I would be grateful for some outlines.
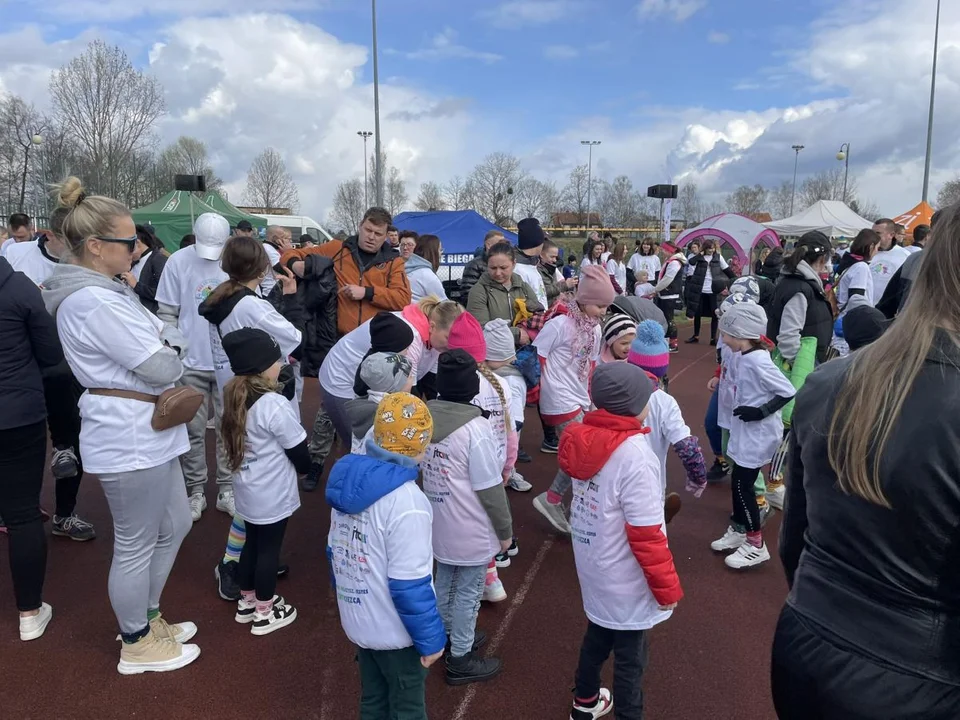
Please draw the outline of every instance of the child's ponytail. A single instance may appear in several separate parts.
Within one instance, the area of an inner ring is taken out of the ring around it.
[[[245,376],[236,376],[229,380],[224,389],[223,412],[221,424],[221,432],[228,468],[231,472],[238,472],[243,462],[246,444],[246,421],[249,408],[258,397],[278,389],[278,385],[262,376]]]
[[[508,430],[512,427],[507,403],[503,388],[498,379],[490,369],[485,362],[478,364],[478,369],[481,375],[492,385],[496,392],[503,408],[505,423]]]

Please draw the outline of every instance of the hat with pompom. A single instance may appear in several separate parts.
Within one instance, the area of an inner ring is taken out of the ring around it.
[[[628,362],[645,370],[658,378],[662,378],[667,374],[669,367],[669,349],[662,326],[654,320],[645,320],[637,325],[637,336],[632,344],[627,358]]]

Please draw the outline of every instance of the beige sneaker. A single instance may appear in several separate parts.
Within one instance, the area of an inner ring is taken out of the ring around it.
[[[192,644],[182,645],[172,640],[160,638],[152,631],[135,643],[131,644],[123,643],[121,649],[121,656],[117,669],[120,674],[131,675],[147,672],[166,672],[181,668],[193,662],[200,655],[200,648]]]
[[[160,614],[154,620],[150,622],[151,631],[161,639],[169,639],[181,644],[186,643],[196,635],[198,630],[197,626],[191,622],[183,622],[178,624],[170,625]]]

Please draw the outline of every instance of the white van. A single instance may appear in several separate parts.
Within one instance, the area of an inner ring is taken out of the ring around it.
[[[289,231],[293,244],[298,244],[300,236],[304,234],[310,235],[318,245],[333,239],[331,235],[310,217],[298,215],[272,215],[255,213],[256,216],[265,219],[269,225],[275,225],[283,227]]]

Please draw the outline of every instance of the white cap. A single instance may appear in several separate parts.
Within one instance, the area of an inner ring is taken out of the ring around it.
[[[198,256],[207,260],[219,260],[224,246],[230,235],[230,226],[228,221],[221,215],[214,213],[205,213],[196,218],[193,229],[196,240],[195,248]]]

